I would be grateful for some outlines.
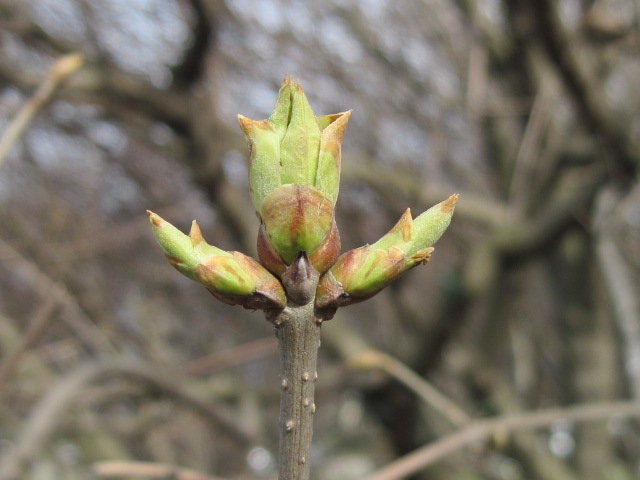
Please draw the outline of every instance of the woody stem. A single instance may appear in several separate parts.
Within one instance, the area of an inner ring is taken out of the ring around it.
[[[318,349],[320,345],[320,322],[314,313],[314,299],[304,305],[287,306],[273,321],[276,326],[280,353],[281,395],[279,425],[280,431],[279,462],[279,480],[309,480],[310,453],[313,427],[313,418],[316,408],[314,401],[314,388],[318,377],[316,368]]]

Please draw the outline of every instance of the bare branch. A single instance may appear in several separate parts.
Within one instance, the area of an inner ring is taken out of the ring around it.
[[[17,368],[23,356],[29,349],[41,336],[45,332],[53,317],[58,306],[58,302],[56,300],[49,298],[38,308],[21,341],[3,360],[0,364],[0,396],[2,393],[3,389]]]
[[[364,182],[385,197],[397,197],[398,191],[426,205],[438,203],[450,195],[451,191],[432,184],[425,185],[410,174],[397,171],[386,171],[382,173],[378,168],[371,168],[365,160],[360,162],[352,162],[343,166],[343,175],[345,179]],[[509,207],[486,197],[481,197],[470,192],[460,192],[461,200],[456,207],[456,215],[465,217],[469,219],[490,225],[502,224],[512,221],[515,215]]]
[[[567,40],[564,30],[556,12],[556,3],[548,0],[537,0],[531,3],[533,17],[537,20],[538,36],[546,50],[548,57],[555,66],[589,131],[598,138],[602,139],[603,151],[611,156],[617,167],[618,178],[626,183],[630,177],[630,173],[637,172],[640,154],[627,132],[626,125],[619,121],[620,116],[607,105],[606,96],[598,80],[580,58],[571,42]]]
[[[0,459],[0,478],[7,480],[18,479],[24,466],[35,458],[61,420],[64,412],[77,397],[78,393],[91,383],[101,379],[116,377],[123,377],[141,381],[150,387],[161,391],[179,402],[192,409],[215,426],[222,429],[235,441],[244,448],[253,444],[254,440],[251,434],[244,430],[239,422],[234,421],[234,415],[221,405],[212,405],[210,401],[201,399],[191,394],[165,372],[158,372],[136,363],[112,359],[83,365],[68,374],[52,389],[47,392],[36,405],[22,427],[12,448],[5,452]]]
[[[621,339],[631,391],[634,398],[640,398],[640,306],[637,293],[637,284],[634,288],[633,273],[616,243],[612,232],[615,214],[621,203],[611,189],[607,189],[598,198],[598,210],[597,215],[599,223],[596,251],[598,263],[606,284],[613,308],[614,317],[617,321]]]
[[[72,330],[84,343],[88,347],[95,351],[104,353],[115,350],[107,336],[99,329],[82,308],[77,300],[65,286],[60,284],[51,278],[36,265],[7,243],[0,239],[0,257],[4,263],[9,265],[13,272],[22,276],[44,297],[50,297],[55,299],[65,306],[63,318]]]
[[[102,478],[139,477],[181,480],[224,480],[220,477],[215,477],[194,470],[167,464],[147,462],[119,461],[104,461],[93,464],[93,471],[97,476]]]
[[[244,364],[264,357],[270,355],[275,355],[277,352],[277,339],[269,337],[253,341],[231,348],[215,352],[195,360],[186,365],[184,369],[187,374],[194,377],[208,375],[223,368],[227,368]]]
[[[53,96],[62,83],[67,78],[83,65],[84,59],[82,55],[76,53],[64,56],[56,61],[53,65],[42,83],[35,93],[20,110],[0,139],[0,167],[14,144],[22,135],[37,113]]]
[[[460,426],[468,423],[471,418],[463,409],[441,392],[425,379],[421,377],[403,363],[387,354],[372,349],[363,352],[350,359],[349,363],[352,367],[362,369],[379,369],[397,380],[415,393],[428,405],[437,411],[455,425]]]
[[[605,420],[615,416],[640,416],[640,402],[612,402],[597,404],[585,404],[564,408],[556,408],[541,410],[525,413],[501,416],[491,419],[475,421],[463,428],[423,447],[395,461],[362,480],[398,480],[419,471],[451,454],[480,441],[488,438],[494,434],[539,428],[548,426],[558,421],[577,422],[589,422]]]

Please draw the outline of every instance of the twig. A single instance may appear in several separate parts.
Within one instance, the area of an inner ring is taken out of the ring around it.
[[[279,424],[280,432],[279,457],[279,480],[308,480],[314,415],[316,410],[314,395],[316,382],[318,378],[316,367],[318,351],[320,344],[320,321],[316,321],[312,299],[311,303],[301,306],[289,306],[274,319],[279,342],[281,383],[281,394]]]
[[[344,165],[342,174],[345,179],[362,181],[385,197],[397,198],[398,194],[411,197],[417,202],[424,204],[435,204],[448,196],[448,190],[433,184],[426,187],[423,182],[417,181],[415,176],[398,171],[385,171],[382,175],[379,169],[371,168],[366,160],[358,162],[350,162]],[[465,201],[460,201],[456,207],[456,215],[465,217],[471,220],[491,226],[503,225],[512,221],[516,218],[516,212],[507,205],[485,197],[481,197],[471,192],[461,192],[461,197]]]
[[[20,343],[6,357],[0,365],[0,396],[4,387],[16,369],[23,355],[40,337],[52,319],[58,304],[54,299],[48,299],[37,311],[33,319],[30,323]]]
[[[640,402],[613,402],[598,404],[585,404],[564,408],[556,408],[541,410],[525,413],[500,416],[490,419],[475,421],[463,428],[423,447],[389,464],[380,470],[362,479],[364,480],[398,480],[421,470],[452,453],[486,438],[497,432],[503,433],[538,428],[548,426],[558,421],[579,422],[588,422],[602,420],[617,416],[640,416]]]
[[[55,299],[65,306],[64,311],[67,315],[63,315],[62,318],[80,339],[84,342],[86,346],[97,352],[111,352],[115,350],[109,339],[95,324],[84,311],[75,298],[66,287],[52,279],[36,265],[7,243],[0,239],[0,260],[9,263],[13,263],[12,270],[26,278],[31,286],[40,292],[43,297],[49,297]]]
[[[545,72],[540,81],[540,85],[531,109],[515,160],[514,170],[512,176],[509,188],[509,198],[521,207],[525,207],[525,202],[530,186],[530,181],[531,175],[536,159],[537,149],[539,152],[542,136],[546,125],[550,116],[549,108],[551,79],[549,73]]]
[[[8,154],[15,142],[19,139],[31,122],[39,110],[51,99],[53,95],[64,80],[81,67],[84,62],[84,58],[81,54],[75,53],[69,55],[63,56],[54,63],[44,80],[34,94],[19,111],[6,130],[0,139],[0,167]]]
[[[523,257],[537,253],[541,249],[551,244],[565,232],[567,228],[575,223],[576,214],[590,204],[596,194],[607,178],[604,165],[594,165],[590,177],[574,188],[574,192],[565,199],[557,201],[550,205],[540,214],[534,218],[526,221],[522,220],[518,222],[505,223],[493,231],[491,241],[493,245],[502,256],[509,258]]]
[[[193,470],[167,464],[147,462],[121,461],[101,461],[93,464],[93,471],[95,475],[102,478],[135,477],[157,478],[165,480],[169,479],[176,480],[224,480],[220,477],[215,477]]]
[[[248,342],[238,346],[204,356],[191,362],[184,367],[184,370],[187,375],[197,377],[211,374],[211,373],[221,369],[242,365],[254,360],[259,359],[277,352],[277,340],[274,338],[264,338],[254,341]]]
[[[573,43],[567,36],[557,13],[557,3],[549,0],[536,0],[530,3],[531,13],[537,24],[537,34],[551,62],[558,72],[578,111],[578,116],[595,137],[602,139],[602,152],[615,162],[620,179],[626,183],[638,169],[638,159],[640,154],[624,123],[620,121],[619,116],[608,105],[601,83],[582,60]]]
[[[467,423],[472,419],[457,404],[442,393],[431,384],[408,367],[403,363],[392,357],[379,351],[372,349],[361,353],[349,361],[350,366],[357,368],[372,369],[378,369],[386,373],[404,385],[418,395],[423,401],[441,414],[453,424],[459,427]]]
[[[488,89],[488,76],[489,72],[488,68],[489,54],[486,44],[482,42],[480,28],[480,19],[474,2],[468,2],[465,6],[470,10],[468,13],[471,18],[471,28],[469,53],[467,67],[466,99],[466,105],[469,112],[473,117],[479,119],[486,114],[488,97],[487,93]]]
[[[44,445],[47,439],[62,419],[62,414],[77,397],[78,393],[91,383],[100,379],[116,377],[126,377],[141,381],[148,386],[161,391],[188,407],[219,428],[224,429],[226,433],[242,447],[247,447],[253,444],[254,440],[250,433],[246,432],[238,422],[234,421],[234,415],[222,405],[212,405],[210,401],[202,400],[185,390],[179,383],[172,381],[166,372],[158,373],[139,364],[118,360],[104,360],[99,362],[84,365],[69,373],[52,389],[45,394],[35,406],[18,435],[12,447],[5,452],[0,459],[0,479],[5,480],[13,480],[19,478],[23,466],[32,460]]]
[[[617,321],[626,365],[626,373],[629,378],[630,388],[633,398],[640,399],[640,301],[638,300],[637,289],[634,285],[633,274],[615,242],[613,231],[615,223],[615,213],[620,207],[621,203],[612,190],[607,188],[599,197],[597,203],[597,237],[596,250],[598,263],[606,284],[613,308],[614,317]]]

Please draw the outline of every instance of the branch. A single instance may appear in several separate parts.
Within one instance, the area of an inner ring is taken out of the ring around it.
[[[273,321],[277,328],[276,333],[279,342],[281,383],[281,393],[279,423],[280,436],[279,455],[279,480],[308,480],[310,475],[311,445],[314,418],[316,410],[315,397],[315,384],[318,378],[317,371],[317,357],[320,344],[320,329],[321,321],[314,315],[313,297],[308,304],[299,306],[291,305],[284,309]]]
[[[157,372],[139,364],[120,360],[111,359],[83,365],[65,376],[57,385],[46,393],[35,406],[16,438],[12,448],[8,449],[0,459],[0,479],[5,480],[14,480],[19,478],[23,467],[33,459],[44,446],[48,438],[60,422],[63,414],[76,398],[78,394],[91,383],[105,378],[124,377],[139,381],[154,389],[159,390],[196,412],[215,426],[222,429],[237,443],[244,448],[253,444],[254,440],[251,434],[243,429],[240,423],[235,421],[232,412],[220,405],[212,405],[210,401],[200,399],[185,390],[177,381],[173,381],[166,372]]]
[[[180,133],[184,133],[190,120],[189,118],[188,93],[174,89],[161,89],[153,86],[111,66],[93,66],[84,70],[70,81],[65,89],[65,96],[98,104],[109,110],[114,110],[116,106],[126,114],[137,116],[143,115],[154,121],[162,121]]]
[[[55,313],[59,306],[56,300],[48,298],[43,305],[38,308],[23,337],[18,345],[10,352],[6,356],[0,364],[0,397],[5,386],[17,368],[23,356],[29,349],[43,334],[53,318]]]
[[[637,172],[640,160],[640,153],[630,137],[625,124],[618,120],[621,116],[616,112],[611,110],[598,80],[581,60],[573,45],[566,37],[561,23],[555,10],[555,3],[548,0],[537,0],[532,3],[532,13],[537,23],[538,37],[545,49],[549,58],[556,68],[575,104],[579,114],[591,134],[602,139],[603,152],[610,154],[615,164],[619,178],[626,182],[631,178],[631,174]]]
[[[637,365],[640,360],[640,304],[637,285],[635,286],[633,273],[615,241],[614,236],[616,218],[615,214],[621,210],[622,202],[611,189],[604,191],[598,199],[596,216],[597,226],[596,257],[606,285],[612,305],[614,317],[617,321],[625,362],[627,366],[626,370],[630,385],[633,398],[640,399],[640,370]]]
[[[492,241],[500,254],[510,259],[536,254],[542,249],[555,242],[567,229],[576,222],[576,215],[587,206],[591,204],[595,195],[606,180],[605,169],[598,165],[591,177],[573,189],[574,193],[567,198],[557,202],[549,202],[545,210],[541,215],[533,219],[526,219],[510,224],[504,224],[493,232]]]
[[[147,462],[121,461],[101,461],[93,464],[93,471],[95,475],[102,478],[135,477],[158,478],[164,480],[168,479],[179,480],[224,480],[220,477],[215,477],[189,469],[166,464]]]
[[[184,372],[189,376],[197,377],[209,375],[218,370],[243,365],[255,360],[277,353],[277,339],[269,337],[252,341],[230,348],[215,352],[192,361],[187,364],[184,368]]]
[[[0,239],[0,258],[9,266],[4,266],[11,271],[13,275],[20,275],[28,281],[29,285],[39,292],[45,298],[53,298],[65,306],[63,318],[71,329],[84,343],[87,347],[94,351],[103,353],[113,351],[115,349],[108,338],[89,317],[66,287],[52,279],[36,265],[7,243]]]
[[[99,104],[108,111],[124,117],[146,115],[151,120],[164,122],[182,134],[188,122],[190,113],[187,100],[190,94],[180,88],[160,89],[120,69],[112,64],[104,63],[99,65],[89,65],[69,80],[67,87],[60,92],[61,97],[75,101],[81,101]],[[49,47],[53,46],[56,51],[62,53],[71,51],[76,46],[55,36],[50,35],[37,24],[30,20],[15,29],[14,33],[31,44],[45,43]],[[0,79],[17,86],[22,89],[37,87],[37,81],[20,69],[0,62]]]
[[[397,198],[398,192],[426,205],[431,205],[439,202],[450,195],[451,191],[432,185],[426,185],[414,176],[410,174],[397,171],[383,171],[378,168],[373,168],[364,161],[342,165],[343,178],[350,180],[357,180],[365,183],[385,197]],[[481,197],[469,192],[460,192],[461,200],[456,207],[456,215],[461,216],[493,226],[510,222],[514,216],[514,212],[508,207],[485,196]]]
[[[214,14],[208,11],[207,1],[199,0],[189,0],[189,4],[192,10],[194,17],[194,23],[191,28],[192,41],[189,47],[184,53],[183,57],[180,63],[172,69],[173,73],[174,81],[184,85],[192,85],[198,81],[202,76],[206,67],[206,61],[211,45],[215,39]]]
[[[22,135],[32,121],[37,112],[50,100],[63,82],[67,78],[83,65],[84,59],[81,54],[70,54],[59,59],[54,63],[49,72],[35,93],[20,110],[0,139],[0,167],[14,144]]]
[[[421,470],[441,459],[463,448],[488,438],[494,434],[539,428],[548,426],[558,421],[579,422],[589,422],[605,420],[614,416],[640,416],[640,402],[612,402],[599,404],[585,404],[564,408],[554,408],[525,413],[500,416],[490,419],[474,421],[465,427],[455,432],[425,446],[395,461],[362,480],[398,480]]]
[[[378,369],[386,373],[412,391],[428,405],[437,411],[455,425],[459,427],[469,422],[470,418],[455,402],[436,389],[433,385],[417,374],[402,362],[391,356],[376,350],[372,349],[360,353],[348,361],[351,367],[362,369]]]

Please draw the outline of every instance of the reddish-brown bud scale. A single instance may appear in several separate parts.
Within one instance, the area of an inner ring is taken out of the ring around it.
[[[325,272],[333,265],[340,254],[341,246],[339,231],[334,218],[332,224],[331,231],[320,246],[309,255],[310,264],[321,274]]]

